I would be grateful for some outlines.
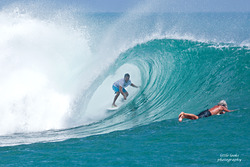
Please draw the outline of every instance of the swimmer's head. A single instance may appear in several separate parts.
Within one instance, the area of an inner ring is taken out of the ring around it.
[[[227,108],[228,108],[227,104],[225,100],[221,100],[218,104],[219,106],[223,106]]]

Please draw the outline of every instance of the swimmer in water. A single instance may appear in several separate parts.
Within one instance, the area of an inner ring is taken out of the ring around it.
[[[181,123],[184,118],[193,120],[201,118],[208,117],[214,115],[225,114],[225,112],[230,112],[235,111],[237,110],[228,110],[227,104],[225,100],[221,100],[219,103],[210,109],[208,109],[204,111],[203,111],[197,115],[181,112],[179,115],[179,123],[180,121]]]

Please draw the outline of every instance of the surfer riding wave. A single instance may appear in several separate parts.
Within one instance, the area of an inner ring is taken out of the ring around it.
[[[112,89],[113,89],[116,95],[115,95],[112,105],[112,107],[117,107],[117,105],[115,103],[121,92],[122,96],[123,94],[124,100],[126,100],[129,94],[128,93],[126,89],[125,88],[130,85],[131,86],[137,88],[139,87],[135,85],[131,82],[130,77],[130,76],[127,72],[124,76],[125,77],[113,83]]]

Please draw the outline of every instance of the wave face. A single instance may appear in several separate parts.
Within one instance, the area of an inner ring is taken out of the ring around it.
[[[53,19],[48,20],[35,17],[15,11],[11,14],[5,11],[0,13],[0,45],[1,51],[0,64],[1,68],[0,75],[1,80],[0,85],[0,110],[1,114],[0,123],[0,142],[1,146],[65,140],[71,138],[77,138],[131,128],[159,121],[176,118],[181,111],[197,113],[224,99],[228,102],[230,108],[249,109],[249,67],[250,61],[248,43],[249,38],[241,34],[236,39],[235,30],[226,29],[233,37],[227,40],[228,36],[220,37],[214,41],[206,40],[209,33],[212,37],[219,34],[207,32],[201,38],[197,38],[201,32],[201,26],[196,27],[197,33],[188,28],[184,30],[185,24],[174,31],[172,25],[176,19],[173,15],[160,16],[157,24],[154,15],[145,17],[139,15],[130,19],[131,15],[117,15],[103,14],[86,16],[81,15],[82,19],[80,25],[71,22]],[[112,102],[114,95],[111,87],[113,82],[123,77],[125,72],[129,72],[133,83],[140,85],[139,89],[128,88],[130,95],[128,100],[123,105],[119,98],[117,103],[122,106],[115,112],[107,112],[106,109]],[[134,23],[124,28],[124,19],[128,23]],[[161,21],[167,18],[170,19],[168,23]],[[204,16],[189,17],[202,19]],[[227,43],[232,38],[235,43]],[[208,20],[214,18],[208,14]],[[96,22],[104,19],[104,23]],[[144,25],[142,30],[139,25]],[[157,25],[153,29],[151,25]],[[180,32],[190,32],[185,34]],[[224,26],[228,24],[227,20]]]

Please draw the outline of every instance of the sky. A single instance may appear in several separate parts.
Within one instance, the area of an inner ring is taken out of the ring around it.
[[[38,3],[44,3],[57,6],[71,6],[81,8],[88,12],[125,12],[137,6],[138,9],[145,4],[149,4],[154,9],[150,12],[250,12],[250,0],[0,0],[0,10],[4,6],[14,3],[20,2],[28,4],[37,2]]]
[[[122,12],[127,10],[137,4],[139,5],[142,4],[142,5],[146,2],[150,3],[150,5],[155,6],[155,10],[157,11],[164,12],[250,12],[250,0],[145,0],[91,0],[84,0],[85,2],[95,10],[103,11],[107,11]]]

